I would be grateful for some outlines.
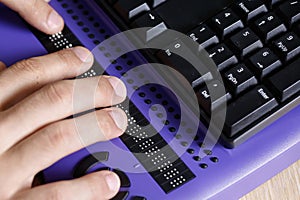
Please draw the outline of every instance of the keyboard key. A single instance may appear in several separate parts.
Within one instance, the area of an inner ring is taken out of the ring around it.
[[[243,30],[231,37],[230,40],[231,45],[235,51],[236,54],[242,59],[244,59],[242,58],[255,50],[263,47],[263,45],[259,38],[251,29],[247,28]]]
[[[253,70],[257,76],[260,80],[262,79],[269,74],[274,70],[280,67],[282,64],[278,57],[268,48],[264,48],[262,49],[251,57],[250,56],[249,61]]]
[[[300,2],[296,0],[288,0],[280,6],[279,7],[279,11],[280,13],[284,18],[287,24],[291,27],[292,25],[300,20]]]
[[[200,107],[208,114],[210,115],[212,111],[223,105],[231,98],[231,96],[227,91],[223,91],[225,90],[224,85],[217,80],[215,80],[208,83],[208,86],[204,86],[199,89],[196,93]],[[211,95],[212,94],[214,94],[214,99],[212,102]],[[208,89],[210,88],[211,90]]]
[[[292,32],[286,34],[280,38],[274,41],[273,44],[276,50],[276,51],[280,56],[283,61],[289,61],[300,53],[300,40],[296,34]]]
[[[210,20],[209,19],[209,24],[213,29],[217,31],[218,36],[222,39],[227,35],[232,32],[240,28],[243,28],[244,26],[242,22],[238,16],[230,9],[226,9],[214,17]]]
[[[238,60],[237,59],[230,49],[224,44],[220,44],[208,50],[209,55],[210,59],[211,57],[215,63],[220,71],[223,70],[232,65],[237,64]]]
[[[224,77],[228,86],[228,87],[232,94],[237,95],[244,91],[250,87],[257,84],[257,81],[254,75],[245,65],[246,64],[240,64],[232,68],[225,73],[224,72]]]
[[[227,136],[231,137],[235,135],[240,131],[266,114],[278,105],[275,99],[269,91],[263,86],[259,85],[234,101],[227,106],[226,118],[224,127],[224,131]]]
[[[113,200],[126,200],[129,194],[130,193],[126,191],[123,191],[119,192],[116,194],[117,195],[110,199]]]
[[[282,102],[286,100],[293,95],[300,91],[300,59],[298,58],[297,60],[286,66],[281,70],[269,78],[268,80],[271,85],[271,88],[274,89],[275,94],[279,99]]]
[[[285,0],[265,0],[266,3],[269,9],[271,9],[278,4],[284,1]]]
[[[177,40],[166,48],[165,47],[166,51],[162,50],[157,53],[158,58],[160,58],[163,62],[179,72],[183,75],[192,86],[193,87],[203,83],[204,81],[212,79],[212,75],[206,67],[202,64],[200,60],[194,52],[184,44],[181,40]],[[186,60],[186,59],[195,61],[200,64],[198,66],[194,66]],[[185,54],[186,56],[188,53],[189,58],[183,58],[176,54],[176,52],[181,52],[181,54]],[[197,68],[201,68],[201,71],[204,73],[200,75],[197,69]]]
[[[151,8],[155,8],[161,4],[167,1],[168,0],[147,0],[149,6],[150,4]]]
[[[160,34],[166,30],[167,30],[167,28],[165,24],[161,19],[154,11],[150,11],[150,12],[144,14],[132,22],[131,26],[135,28],[146,27],[153,27],[148,29],[146,35],[139,35],[139,36],[144,42],[148,42],[149,41]]]
[[[219,11],[231,4],[232,0],[221,0],[207,1],[191,0],[187,1],[179,0],[169,0],[156,8],[155,10],[160,16],[167,25],[170,28],[181,32],[186,33],[193,29],[196,25],[202,22],[212,16]],[[204,5],[205,2],[205,7]]]
[[[278,16],[271,12],[259,19],[254,22],[254,26],[262,40],[266,43],[272,39],[276,36],[286,31],[287,30],[285,26]]]
[[[252,19],[262,13],[267,12],[267,8],[262,0],[242,0],[234,6],[236,11],[243,19],[246,22]]]
[[[187,35],[192,38],[192,39],[200,44],[202,48],[206,48],[214,44],[220,43],[219,42],[219,40],[215,33],[206,25],[204,24],[202,24],[188,33]]]
[[[121,183],[121,187],[130,187],[131,185],[131,183],[128,176],[127,176],[125,172],[115,169],[112,171],[115,172],[117,174],[120,179]]]
[[[122,17],[122,18],[128,22],[135,16],[143,12],[151,10],[150,9],[148,5],[145,1],[146,0],[136,0],[132,1],[124,0],[118,0],[114,5],[114,7],[117,11]]]

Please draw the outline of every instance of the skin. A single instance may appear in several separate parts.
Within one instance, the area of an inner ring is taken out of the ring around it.
[[[45,199],[57,200],[66,199],[88,200],[93,199],[109,199],[116,195],[120,186],[120,181],[117,175],[109,171],[96,172],[74,180],[57,182],[32,188],[32,184],[35,174],[67,155],[93,143],[108,140],[120,136],[125,130],[127,126],[127,119],[125,113],[121,110],[110,106],[120,103],[125,99],[126,89],[123,83],[115,77],[104,76],[77,80],[71,79],[89,69],[92,64],[93,59],[89,51],[82,47],[76,47],[44,56],[27,59],[19,62],[7,68],[4,63],[0,61],[0,180],[1,184],[0,191],[1,199],[6,200],[20,199],[24,200]],[[4,4],[17,12],[33,26],[46,33],[51,34],[61,31],[63,27],[63,19],[43,0],[0,0]],[[84,122],[95,115],[97,119],[97,129],[89,129],[89,138],[85,138],[78,129],[78,123]],[[83,98],[74,110],[73,102],[75,81],[77,87],[81,88],[81,96],[85,97],[92,94],[86,86],[94,85],[92,98],[96,101],[88,102]],[[69,116],[96,107],[104,107],[106,108],[72,119],[65,119]]]

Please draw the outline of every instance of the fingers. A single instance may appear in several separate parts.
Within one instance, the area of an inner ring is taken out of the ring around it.
[[[0,60],[0,72],[4,70],[5,68],[6,70],[6,65],[2,62]]]
[[[25,97],[32,93],[46,84],[57,81],[62,79],[71,78],[83,73],[88,70],[91,66],[93,62],[93,57],[91,53],[86,49],[82,47],[74,47],[76,48],[68,49],[44,56],[33,58],[19,62],[12,66],[7,69],[0,74],[0,91],[2,91],[2,95],[0,95],[0,110],[3,110],[13,105]]]
[[[0,137],[7,139],[0,141],[0,150],[5,150],[4,147],[8,148],[28,136],[28,135],[50,123],[63,119],[73,114],[79,113],[97,107],[105,107],[122,102],[126,96],[126,86],[118,78],[105,76],[101,77],[95,77],[87,79],[69,80],[62,81],[51,84],[44,87],[40,90],[6,111],[1,113],[0,118],[1,122],[0,126]],[[1,134],[5,134],[10,132],[10,137],[5,136]]]
[[[17,12],[29,23],[33,26],[42,31],[48,34],[53,34],[58,32],[62,30],[64,25],[63,19],[62,18],[45,0],[1,0],[1,2],[5,4],[9,7]]]
[[[116,195],[120,187],[120,181],[117,175],[112,172],[106,171],[101,171],[70,181],[63,181],[49,184],[37,187],[23,192],[17,195],[14,199],[19,200],[19,199],[26,200],[41,200],[39,199],[48,200],[65,200],[74,199],[81,200],[96,199],[103,200],[110,199]]]
[[[62,121],[54,123],[44,128],[32,135],[13,147],[4,154],[7,166],[11,166],[11,171],[16,172],[13,176],[21,180],[25,174],[33,176],[41,170],[48,167],[55,162],[64,157],[80,149],[97,142],[104,141],[120,136],[125,130],[127,126],[127,118],[125,113],[121,109],[115,108],[108,108],[84,115],[77,118],[76,120],[72,119]],[[21,168],[23,170],[17,170]]]

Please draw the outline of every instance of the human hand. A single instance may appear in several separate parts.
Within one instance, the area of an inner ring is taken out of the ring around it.
[[[32,181],[36,173],[69,154],[95,142],[111,139],[122,134],[127,125],[127,119],[125,114],[122,110],[115,108],[107,108],[78,117],[74,119],[64,119],[73,114],[94,108],[90,103],[86,103],[88,98],[95,100],[95,107],[105,107],[122,102],[126,95],[126,88],[120,80],[114,77],[103,76],[99,78],[91,78],[71,80],[65,80],[76,76],[87,70],[91,65],[93,60],[88,51],[82,47],[77,47],[44,56],[21,61],[6,69],[3,63],[0,63],[0,154],[0,195],[3,200],[22,199],[28,200],[39,199],[77,199],[110,199],[117,193],[120,186],[120,180],[114,172],[104,171],[96,172],[75,180],[57,182],[31,188]],[[99,129],[91,129],[87,123],[87,131],[83,133],[77,130],[77,123],[85,124],[96,115]],[[81,88],[79,103],[74,111],[73,98],[74,86]],[[90,92],[89,88],[93,88],[94,96],[89,98]],[[86,141],[84,137],[89,137]]]
[[[30,24],[41,31],[46,33],[49,34],[53,34],[58,32],[62,30],[64,25],[64,23],[62,17],[47,3],[51,0],[0,0],[0,3],[2,3],[6,5],[18,13]]]

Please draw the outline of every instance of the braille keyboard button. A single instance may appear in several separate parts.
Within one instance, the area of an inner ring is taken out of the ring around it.
[[[117,195],[110,199],[113,200],[126,200],[129,194],[130,193],[126,191],[122,191],[118,193],[117,194]]]
[[[262,79],[269,74],[274,70],[280,67],[282,64],[278,57],[268,48],[264,48],[262,49],[251,57],[250,56],[249,61],[253,70],[258,78],[261,80]]]
[[[228,137],[232,137],[240,131],[266,114],[278,105],[275,99],[271,93],[263,86],[257,86],[242,96],[238,98],[227,106],[226,117],[224,128],[224,132]]]
[[[291,27],[292,25],[300,20],[300,2],[296,0],[289,0],[283,3],[283,4],[279,6],[279,12],[284,18],[287,24]]]
[[[130,199],[131,200],[147,200],[146,197],[139,196],[135,196]]]
[[[242,20],[248,21],[252,19],[262,13],[267,12],[267,9],[262,0],[243,0],[238,2],[234,7],[235,8],[237,13],[244,19]]]
[[[275,74],[271,76],[268,80],[272,87],[270,88],[274,89],[275,93],[275,94],[282,102],[286,100],[293,95],[300,91],[300,59],[298,58],[297,60],[286,66]]]
[[[227,35],[236,30],[240,28],[243,28],[244,26],[242,22],[238,16],[230,9],[226,9],[226,10],[220,13],[214,17],[210,20],[209,21],[209,25],[214,29],[217,31],[219,37],[222,39]]]
[[[279,18],[278,16],[271,12],[259,19],[254,22],[254,26],[262,40],[266,43],[272,39],[276,36],[286,31],[287,30],[285,26]]]
[[[224,91],[224,89],[222,91],[222,87],[224,88],[224,86],[218,81],[215,80],[208,83],[208,87],[206,86],[204,86],[197,91],[196,92],[199,104],[204,111],[208,114],[209,114],[214,110],[221,106],[228,101],[231,97],[231,96],[228,92]],[[212,102],[211,97],[211,93],[213,93],[215,98]],[[208,88],[212,88],[210,92]]]
[[[215,33],[206,25],[204,24],[202,24],[188,33],[187,36],[188,36],[192,39],[200,44],[202,48],[206,48],[214,44],[220,43],[219,42],[219,40]]]
[[[279,55],[283,61],[289,61],[300,53],[300,40],[298,36],[295,33],[291,32],[289,33],[288,33],[278,39],[274,41],[273,42],[274,48],[275,46],[276,51]]]
[[[131,183],[127,175],[123,172],[119,170],[115,169],[112,171],[115,172],[119,177],[121,181],[121,187],[130,187],[131,185]]]
[[[230,49],[224,44],[220,44],[208,50],[209,55],[210,59],[211,57],[215,63],[220,71],[225,69],[230,66],[238,63],[238,61],[237,59]]]
[[[250,70],[243,64],[240,64],[232,68],[224,74],[224,77],[228,85],[230,90],[234,95],[238,95],[239,94],[248,88],[252,86],[257,84],[257,80],[256,79]]]
[[[150,12],[144,14],[132,22],[131,26],[135,28],[146,27],[152,27],[147,30],[145,35],[138,35],[144,42],[148,42],[149,41],[160,34],[167,30],[167,26],[165,24],[161,19],[154,11],[150,11]]]
[[[259,38],[258,37],[251,29],[247,28],[232,36],[230,39],[230,42],[235,51],[235,53],[239,55],[240,58],[247,56],[247,55],[255,50],[263,47],[263,45]]]
[[[197,55],[180,40],[177,40],[166,48],[165,47],[166,51],[162,50],[157,53],[157,55],[163,62],[171,67],[183,75],[192,86],[193,87],[197,86],[205,81],[210,80],[212,79],[212,75],[210,71],[201,62]],[[198,66],[194,66],[185,59],[192,60],[200,64]],[[190,58],[183,58],[176,54],[176,52],[183,54],[189,57]],[[200,74],[199,71],[203,73],[204,74]],[[198,70],[197,68],[202,68]]]
[[[144,0],[136,0],[132,1],[124,0],[118,0],[114,5],[114,7],[117,11],[123,18],[125,20],[128,22],[135,16],[145,11],[149,11],[150,9],[147,3],[146,4]]]
[[[73,176],[74,178],[78,178],[85,175],[89,170],[90,169],[94,166],[99,163],[104,162],[108,160],[109,152],[97,152],[87,156],[84,158],[76,165]]]

